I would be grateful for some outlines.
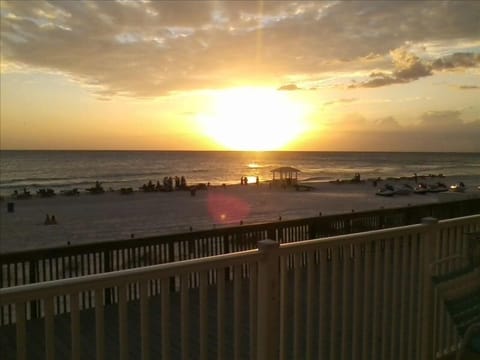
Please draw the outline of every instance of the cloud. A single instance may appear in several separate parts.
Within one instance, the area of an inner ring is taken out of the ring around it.
[[[342,99],[331,100],[333,101],[328,101],[323,103],[323,106],[329,106],[344,103],[349,103],[353,102],[357,100],[356,98],[340,98]]]
[[[408,52],[404,49],[397,49],[391,52],[392,60],[394,65],[394,69],[391,73],[379,72],[372,72],[370,75],[370,79],[360,83],[351,85],[350,87],[364,87],[371,88],[384,86],[393,84],[404,83],[416,80],[422,77],[433,75],[432,74],[431,66],[422,62],[420,58],[413,54]]]
[[[458,86],[458,89],[465,90],[469,90],[480,89],[480,86],[472,85],[462,85]]]
[[[464,129],[475,130],[475,126],[473,129],[469,126],[477,124],[476,125],[480,126],[480,121],[474,121],[469,123],[465,122],[461,119],[461,111],[455,110],[450,110],[446,111],[431,111],[423,113],[420,117],[420,120],[416,126],[420,129],[427,129],[433,132],[444,132],[454,134],[463,131]],[[478,132],[480,129],[480,127],[477,129],[477,135],[480,135]]]
[[[326,141],[326,146],[331,149],[354,150],[360,148],[367,150],[378,151],[457,151],[480,152],[480,119],[472,121],[466,121],[462,119],[462,112],[454,110],[446,111],[429,111],[420,115],[417,122],[413,124],[403,124],[393,117],[388,117],[377,119],[368,119],[359,114],[350,114],[338,120],[331,122],[328,129],[329,137]]]
[[[480,54],[472,53],[454,53],[454,54],[443,57],[433,61],[432,66],[435,69],[440,69],[438,70],[447,69],[463,68],[474,67],[480,65]]]
[[[381,118],[373,122],[376,127],[378,127],[384,131],[397,131],[402,129],[401,125],[398,122],[394,117],[390,116],[389,117]]]
[[[422,2],[360,1],[351,2],[323,1],[319,2],[261,1],[151,1],[60,1],[52,2],[37,0],[33,1],[2,1],[0,19],[2,69],[12,69],[14,65],[62,73],[85,84],[95,83],[101,96],[120,94],[131,96],[157,96],[176,91],[234,86],[247,80],[262,83],[281,83],[300,75],[306,78],[318,78],[323,74],[338,72],[369,71],[373,66],[385,70],[390,57],[394,62],[394,70],[379,72],[362,86],[377,86],[412,81],[433,71],[472,66],[479,59],[465,54],[452,56],[441,62],[430,64],[405,51],[390,49],[400,49],[408,42],[414,44],[431,43],[446,44],[478,41],[480,3],[471,1]]]
[[[457,53],[439,58],[431,62],[424,61],[414,54],[403,48],[392,50],[390,53],[394,67],[394,70],[388,73],[382,72],[372,72],[369,79],[363,82],[352,84],[349,88],[364,87],[368,88],[379,87],[394,84],[411,82],[420,78],[433,75],[434,70],[456,70],[480,65],[480,54],[470,53]]]
[[[289,85],[284,85],[279,87],[277,90],[282,91],[290,91],[303,90],[300,88],[295,84],[287,84]]]

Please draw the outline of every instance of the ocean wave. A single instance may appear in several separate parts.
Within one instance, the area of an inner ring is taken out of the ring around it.
[[[328,176],[313,176],[315,177],[311,177],[304,179],[300,180],[303,182],[323,181],[327,181],[332,179],[332,177]]]

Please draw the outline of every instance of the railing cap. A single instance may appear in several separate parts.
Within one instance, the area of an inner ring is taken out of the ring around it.
[[[431,225],[438,224],[438,219],[433,217],[424,217],[423,219],[422,217],[421,223],[425,225]]]
[[[279,243],[273,240],[268,239],[264,240],[258,241],[258,248],[260,252],[266,252],[279,248]]]

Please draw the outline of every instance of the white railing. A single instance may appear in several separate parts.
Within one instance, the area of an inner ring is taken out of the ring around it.
[[[14,304],[16,323],[16,347],[17,359],[25,359],[28,348],[26,310],[28,302],[41,300],[40,314],[44,319],[44,341],[45,358],[54,359],[58,341],[55,337],[62,331],[70,331],[70,358],[77,359],[95,357],[99,359],[111,358],[128,359],[133,335],[129,321],[140,327],[139,346],[142,359],[149,359],[152,351],[151,321],[153,312],[159,312],[159,324],[155,324],[161,335],[155,341],[162,359],[176,358],[179,354],[172,354],[172,349],[178,347],[182,358],[211,358],[212,346],[209,336],[209,323],[213,307],[216,320],[216,347],[213,351],[220,360],[226,358],[227,344],[225,333],[233,337],[233,345],[229,352],[236,358],[242,357],[241,325],[248,328],[251,345],[256,337],[256,328],[248,326],[256,323],[256,267],[261,255],[256,249],[244,252],[126,270],[2,289],[0,304]],[[106,322],[108,309],[104,304],[105,290],[114,288],[118,294],[117,336],[114,336],[119,349],[106,349],[107,337],[112,336],[106,330],[111,329]],[[87,292],[94,292],[94,329],[81,329],[80,324],[81,313],[79,299]],[[58,297],[67,300],[70,316],[70,329],[54,329],[56,308],[55,303]],[[92,356],[80,343],[82,330],[94,332],[94,341],[90,345],[96,348]],[[130,298],[138,295],[130,291],[131,286],[138,287],[139,297],[135,319],[131,319]],[[148,303],[153,303],[152,284],[160,283],[159,299],[155,303],[159,308],[154,308]],[[195,303],[190,297],[195,277],[199,282],[195,294]],[[190,338],[199,335],[194,356],[190,344]],[[198,329],[193,327],[192,311],[198,314]],[[248,294],[247,303],[243,302],[242,289]],[[233,329],[227,330],[229,323],[234,323]],[[173,338],[172,332],[176,333],[180,341]],[[239,317],[247,311],[246,319]],[[248,274],[249,282],[242,281]]]
[[[433,289],[431,264],[440,258],[456,255],[467,255],[465,233],[480,230],[480,215],[440,222],[429,219],[418,225],[283,244],[268,240],[259,242],[259,249],[248,251],[114,272],[8,288],[0,289],[0,306],[14,307],[15,334],[0,333],[16,342],[16,359],[25,359],[31,343],[25,334],[30,333],[29,303],[38,302],[43,329],[37,333],[44,338],[45,357],[52,360],[60,347],[59,331],[67,332],[69,344],[63,344],[72,359],[91,357],[128,359],[133,353],[142,358],[189,358],[328,359],[433,359],[454,350],[457,342],[454,329]],[[85,322],[90,317],[94,328],[90,344],[96,351],[86,348],[80,340],[85,337]],[[453,256],[452,261],[442,265],[439,272],[446,273],[462,266],[461,260]],[[91,293],[91,306],[83,306],[81,299]],[[115,299],[114,305],[104,305],[107,293]],[[61,309],[67,309],[67,314],[59,315]]]
[[[433,258],[433,263],[443,260],[436,266],[431,266],[432,274],[436,276],[442,276],[457,271],[465,266],[468,262],[471,255],[468,248],[469,244],[467,240],[469,234],[480,231],[480,225],[478,221],[478,216],[473,216],[464,218],[445,220],[439,222],[437,231],[435,237],[437,241]],[[434,312],[433,314],[432,325],[435,330],[435,335],[432,340],[432,345],[436,352],[437,356],[445,355],[452,351],[455,351],[459,341],[452,320],[446,311],[444,302],[435,291],[433,297],[433,306]],[[478,279],[478,287],[480,290],[480,279]]]

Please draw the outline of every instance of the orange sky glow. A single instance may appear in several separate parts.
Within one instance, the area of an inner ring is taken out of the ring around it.
[[[480,25],[478,18],[480,3],[472,1],[353,1],[118,1],[0,1],[1,46],[0,91],[0,149],[113,149],[136,150],[308,150],[331,151],[480,151]]]

